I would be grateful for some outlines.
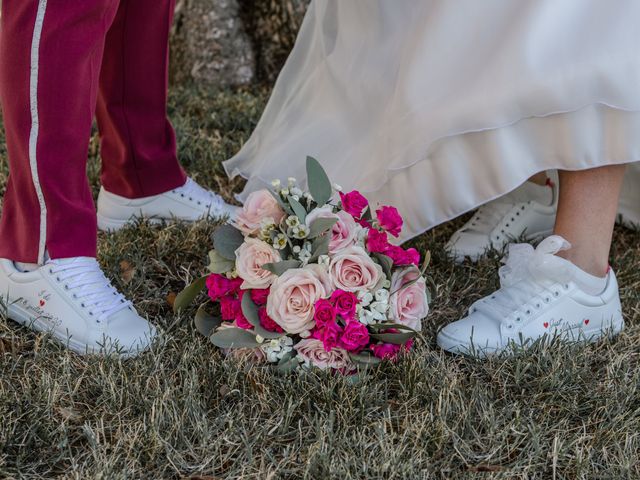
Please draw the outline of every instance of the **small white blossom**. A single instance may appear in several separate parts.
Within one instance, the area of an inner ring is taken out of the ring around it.
[[[367,325],[374,323],[374,314],[370,311],[365,308],[362,308],[359,313],[358,315],[359,317],[359,321],[364,324]]]
[[[281,185],[281,181],[278,179],[273,179],[271,183],[274,188],[278,189]]]
[[[311,332],[309,330],[305,330],[299,334],[301,338],[309,338],[311,336]]]
[[[296,187],[294,187],[290,189],[292,195],[299,197],[303,196],[303,192],[300,188]]]
[[[277,362],[285,356],[285,355],[293,350],[293,338],[286,336],[284,336],[277,339],[273,339],[268,342],[263,343],[260,347],[266,355],[268,362],[273,363]]]
[[[387,279],[385,279],[382,284],[382,287],[386,289],[389,289],[391,286],[391,281]]]
[[[389,291],[385,289],[380,289],[375,292],[375,297],[376,301],[380,302],[387,303],[389,299]]]
[[[287,218],[285,222],[290,227],[295,227],[299,225],[300,225],[300,221],[298,217],[294,215],[292,215]]]
[[[289,190],[287,189],[282,189],[280,192],[281,195],[285,197],[289,195]]]
[[[287,245],[287,239],[285,235],[281,233],[274,238],[273,243],[274,248],[280,250],[284,249]]]
[[[297,245],[295,246],[294,246],[292,250],[293,250],[293,253],[300,253],[301,249],[301,247]]]
[[[261,336],[256,334],[256,339],[257,343],[263,343],[265,341],[264,337]]]
[[[297,181],[296,178],[292,177],[288,177],[288,185],[290,188],[294,186],[295,185]]]
[[[360,305],[364,307],[368,306],[373,300],[373,296],[371,293],[367,292],[358,292],[358,297],[360,301]]]
[[[370,306],[371,312],[374,320],[379,321],[386,320],[387,318],[388,304],[380,302],[373,302]]]
[[[328,255],[320,255],[318,258],[318,264],[324,267],[328,270],[328,268],[330,264],[331,259],[330,258]]]
[[[308,192],[305,192],[304,194],[304,198],[306,198],[308,200],[313,200],[313,199],[312,195]]]
[[[337,192],[341,192],[343,190],[342,186],[338,185],[340,184],[334,183],[333,186],[334,190],[339,191]]]
[[[292,198],[297,201],[301,200],[300,199],[300,196],[298,195],[294,195],[296,194],[292,195]]]
[[[294,237],[299,239],[303,239],[307,237],[309,233],[309,227],[303,224],[302,224],[292,228],[292,232]]]

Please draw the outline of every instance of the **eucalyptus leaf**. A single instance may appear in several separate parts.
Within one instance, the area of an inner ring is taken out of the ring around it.
[[[192,283],[180,292],[176,297],[174,301],[173,308],[174,312],[178,312],[184,308],[189,306],[204,288],[205,288],[207,276],[204,276],[197,279]]]
[[[360,353],[356,354],[352,353],[349,353],[349,356],[354,363],[361,365],[366,365],[368,366],[380,364],[382,360],[370,354],[364,353]]]
[[[307,214],[306,210],[302,204],[291,196],[288,196],[288,200],[291,207],[301,223],[305,222]]]
[[[290,215],[294,215],[294,213],[292,209],[284,202],[278,193],[270,190],[270,192],[285,212]]]
[[[245,317],[254,328],[256,334],[266,339],[274,339],[279,338],[285,335],[283,332],[272,332],[265,329],[261,325],[257,306],[252,300],[249,290],[243,296],[241,304],[242,311]]]
[[[244,236],[240,231],[231,225],[225,224],[217,228],[214,232],[212,236],[215,250],[223,257],[229,260],[236,260],[235,251],[244,243]]]
[[[206,310],[208,303],[205,303],[199,307],[197,311],[195,316],[194,321],[197,331],[206,337],[208,337],[215,329],[221,325],[222,319],[209,314]]]
[[[235,261],[222,257],[217,251],[213,250],[212,249],[209,253],[210,264],[209,262],[208,268],[211,273],[221,274],[226,273],[234,269]]]
[[[331,198],[333,191],[331,183],[325,171],[319,162],[315,158],[308,156],[306,160],[306,167],[309,189],[314,200],[320,207],[326,204]]]
[[[260,346],[254,334],[247,330],[236,328],[225,328],[214,333],[209,336],[211,342],[218,347],[223,348],[255,348]]]
[[[406,325],[392,322],[385,322],[383,323],[378,323],[370,325],[369,324],[369,328],[376,330],[382,330],[395,329],[408,332],[412,332],[417,335],[418,333],[416,330]]]
[[[297,260],[286,260],[281,262],[271,263],[262,264],[261,268],[270,272],[278,276],[282,275],[283,273],[290,269],[297,268],[301,266],[301,262]]]
[[[310,259],[309,258],[309,263],[313,263],[317,261],[321,255],[329,255],[329,245],[331,238],[327,235],[322,235],[324,236],[317,237],[312,244],[312,255]]]
[[[379,340],[386,343],[390,343],[400,345],[404,344],[408,341],[416,336],[416,334],[412,332],[400,332],[398,333],[379,333],[371,334],[371,338]]]
[[[366,221],[368,222],[372,221],[372,212],[370,206],[367,206],[361,215],[361,218]]]
[[[315,238],[331,230],[336,223],[337,223],[338,219],[334,218],[317,218],[310,226],[310,231],[308,236],[309,240]]]
[[[283,374],[287,374],[292,372],[296,370],[300,363],[296,357],[289,354],[287,354],[274,368],[277,373]]]
[[[381,266],[385,274],[390,281],[392,277],[393,260],[388,256],[381,253],[373,253],[372,256],[377,259]]]

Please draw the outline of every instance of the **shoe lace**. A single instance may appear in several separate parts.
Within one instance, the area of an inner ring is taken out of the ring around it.
[[[50,260],[47,264],[50,273],[55,275],[57,281],[63,284],[65,289],[76,299],[80,300],[82,307],[87,309],[90,315],[101,321],[120,311],[132,307],[131,303],[120,293],[116,289],[106,277],[95,259],[91,258],[80,257],[80,258],[57,260]]]
[[[196,202],[200,205],[202,205],[214,212],[219,212],[224,210],[225,203],[222,197],[202,187],[196,182],[189,177],[184,185],[172,191],[182,197]]]
[[[520,316],[515,316],[515,321],[519,322],[533,313],[533,309],[540,309],[543,303],[549,303],[553,297],[560,297],[560,289],[568,289],[568,283],[571,278],[571,274],[565,262],[554,254],[570,248],[570,244],[560,236],[552,236],[545,239],[535,250],[530,244],[513,244],[509,246],[508,254],[503,260],[504,266],[499,269],[500,281],[500,289],[490,296],[475,303],[471,310],[481,312],[500,321],[504,321],[517,312],[521,312]]]
[[[511,202],[509,202],[507,198],[501,198],[488,203],[480,207],[465,226],[465,231],[488,234],[497,226],[498,226],[508,212],[513,208],[515,204]]]

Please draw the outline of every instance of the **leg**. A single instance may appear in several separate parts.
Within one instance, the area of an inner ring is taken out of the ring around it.
[[[97,115],[101,136],[101,151],[103,164],[102,183],[106,190],[123,197],[132,198],[146,197],[166,192],[186,183],[186,177],[177,160],[175,134],[166,114],[168,78],[168,40],[175,0],[121,0],[116,17],[107,35],[104,58],[101,71]]]
[[[583,270],[595,276],[605,277],[608,267],[608,258],[617,211],[618,203],[624,177],[626,165],[610,166],[575,172],[560,171],[560,194],[555,229],[555,233],[565,238],[572,244],[572,248],[559,254]]]
[[[22,262],[43,262],[45,250],[54,258],[96,255],[96,217],[91,193],[86,176],[86,162],[105,33],[115,13],[116,0],[3,0],[0,35],[0,93],[5,123],[10,171],[0,226],[0,257]]]

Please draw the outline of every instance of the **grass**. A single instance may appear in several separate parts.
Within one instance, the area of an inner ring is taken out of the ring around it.
[[[471,302],[497,287],[498,254],[477,264],[454,265],[444,257],[443,244],[460,221],[437,228],[412,243],[432,252],[435,289],[431,313],[414,354],[395,365],[387,365],[358,382],[323,374],[285,377],[230,362],[195,332],[188,315],[174,317],[169,304],[172,295],[204,270],[212,224],[158,227],[143,223],[114,235],[100,235],[99,259],[118,287],[166,334],[156,349],[134,360],[83,358],[69,353],[45,335],[36,334],[0,318],[0,478],[132,479],[136,478],[269,479],[558,478],[640,478],[640,233],[618,228],[611,260],[619,275],[628,329],[617,339],[581,348],[551,344],[518,356],[481,361],[450,356],[437,349],[434,338],[438,327],[460,317]],[[172,115],[177,131],[182,162],[198,181],[221,190],[227,198],[241,185],[227,182],[219,163],[235,152],[254,127],[266,98],[266,92],[208,92],[186,88],[172,92]],[[93,138],[88,170],[95,192],[98,186],[97,141]],[[1,150],[0,182],[7,176],[6,151]]]

